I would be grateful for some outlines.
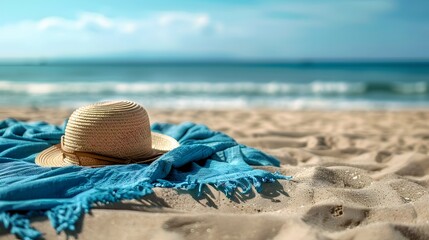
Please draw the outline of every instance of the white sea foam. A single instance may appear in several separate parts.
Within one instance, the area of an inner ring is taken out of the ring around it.
[[[27,106],[58,106],[77,107],[87,103],[110,99],[128,99],[141,102],[148,106],[158,108],[237,108],[268,107],[297,110],[302,109],[395,109],[411,107],[429,107],[429,98],[421,97],[428,93],[429,89],[427,84],[423,82],[411,83],[397,83],[377,84],[315,81],[310,83],[281,83],[277,82],[265,83],[242,83],[176,82],[155,83],[151,82],[126,83],[120,82],[93,82],[89,83],[75,82],[66,82],[48,83],[0,81],[0,106],[22,105]],[[371,94],[375,91],[385,91],[383,97],[371,98]],[[412,101],[403,101],[401,96],[416,99]]]
[[[387,101],[382,100],[378,101],[341,99],[343,100],[333,99],[326,99],[314,97],[302,97],[294,98],[290,97],[270,98],[262,98],[258,97],[254,98],[234,97],[219,98],[213,97],[199,97],[180,97],[176,98],[172,97],[127,97],[127,99],[141,103],[149,108],[193,109],[235,109],[258,108],[269,108],[291,110],[377,110],[381,109],[385,110],[389,110],[413,108],[429,108],[429,103],[425,102],[417,102]],[[70,107],[77,107],[94,102],[94,100],[83,101],[69,100],[62,102],[61,106]],[[111,100],[118,99],[116,100],[124,99],[124,96],[95,99],[98,101]]]
[[[153,83],[145,82],[133,83],[103,82],[81,83],[76,82],[72,83],[69,82],[47,83],[0,81],[0,92],[4,94],[20,94],[39,95],[62,94],[145,94],[181,94],[185,95],[189,94],[234,95],[262,95],[271,96],[294,95],[349,95],[363,94],[367,92],[372,91],[371,86],[363,83],[327,82],[316,81],[309,83],[245,83],[241,82],[231,83],[188,82],[177,82]],[[387,85],[376,90],[404,94],[425,93],[429,90],[426,83],[421,82],[417,83],[406,83]]]

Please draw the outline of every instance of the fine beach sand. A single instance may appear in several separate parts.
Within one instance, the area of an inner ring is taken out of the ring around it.
[[[429,111],[375,112],[296,112],[260,109],[235,111],[161,110],[149,111],[152,122],[159,121],[177,123],[184,121],[203,123],[213,129],[225,132],[241,143],[258,148],[277,157],[282,163],[281,168],[265,167],[268,171],[276,171],[293,176],[293,180],[264,185],[264,192],[245,195],[236,195],[231,199],[212,188],[206,188],[204,196],[198,197],[192,192],[156,188],[154,194],[143,199],[94,208],[91,215],[86,215],[78,225],[77,232],[71,233],[71,238],[88,239],[390,239],[429,239]],[[13,117],[23,120],[44,120],[54,123],[61,123],[72,111],[61,109],[0,109],[0,118]],[[34,219],[33,226],[42,231],[46,239],[65,238],[65,233],[57,236],[47,219]],[[3,231],[2,238],[15,239]]]

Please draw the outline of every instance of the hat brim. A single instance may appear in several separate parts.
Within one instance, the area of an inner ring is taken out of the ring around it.
[[[61,150],[61,144],[57,144],[46,149],[37,155],[35,161],[36,164],[45,167],[62,167],[75,165],[65,160],[65,156]],[[152,132],[152,149],[153,151],[151,155],[144,159],[139,159],[139,163],[145,163],[150,162],[155,160],[163,154],[179,146],[179,143],[173,138],[169,136],[160,133]],[[105,162],[96,165],[92,165],[92,167],[97,167],[109,165],[113,165]]]

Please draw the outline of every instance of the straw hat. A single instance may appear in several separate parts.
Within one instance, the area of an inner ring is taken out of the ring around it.
[[[56,167],[72,165],[91,166],[93,167],[116,164],[141,163],[153,161],[163,154],[179,146],[178,142],[174,139],[168,136],[157,133],[151,132],[149,118],[145,109],[136,103],[129,101],[111,101],[96,103],[88,106],[82,107],[74,111],[70,117],[65,130],[65,135],[62,136],[61,143],[51,147],[38,154],[35,161],[38,165],[46,167]]]

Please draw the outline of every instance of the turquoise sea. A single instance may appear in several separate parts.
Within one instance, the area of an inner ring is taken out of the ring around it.
[[[32,64],[12,63],[0,63],[0,107],[17,106],[42,107],[47,106],[75,107],[97,101],[115,99],[127,99],[134,100],[148,107],[159,108],[238,108],[267,107],[287,109],[338,109],[342,110],[357,109],[384,109],[429,108],[429,62],[299,62],[276,63],[236,62],[191,62],[172,63],[137,62],[123,63],[77,62],[56,62]]]

